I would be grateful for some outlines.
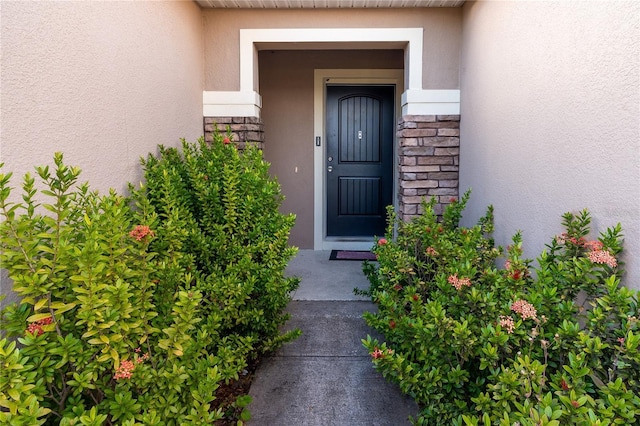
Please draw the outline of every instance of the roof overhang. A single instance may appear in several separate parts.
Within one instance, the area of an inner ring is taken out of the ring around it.
[[[459,7],[464,4],[465,0],[195,0],[197,4],[204,8],[248,9],[320,9],[343,8],[414,8],[437,7]]]

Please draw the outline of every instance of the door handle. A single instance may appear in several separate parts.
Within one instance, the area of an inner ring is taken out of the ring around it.
[[[331,165],[327,167],[327,170],[330,174],[333,170],[333,167]]]

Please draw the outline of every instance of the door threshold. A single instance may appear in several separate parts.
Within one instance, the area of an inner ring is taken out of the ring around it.
[[[370,251],[374,244],[374,236],[370,237],[326,237],[322,243],[322,250],[340,250],[363,251]]]

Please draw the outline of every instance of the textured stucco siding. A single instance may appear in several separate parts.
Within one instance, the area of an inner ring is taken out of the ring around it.
[[[203,49],[201,9],[193,2],[20,2],[2,1],[0,5],[1,21],[0,89],[1,93],[0,160],[5,163],[4,170],[14,172],[13,186],[19,186],[24,172],[32,172],[35,165],[52,164],[53,152],[60,151],[65,154],[65,163],[82,168],[81,180],[89,182],[93,188],[104,192],[111,188],[123,193],[127,182],[139,182],[141,175],[139,158],[156,150],[156,144],[176,145],[181,137],[193,140],[202,134]],[[0,291],[6,291],[7,281],[4,277]]]
[[[204,10],[205,58],[205,90],[214,91],[236,91],[240,89],[239,70],[239,29],[297,28],[424,28],[423,57],[423,89],[459,89],[459,68],[461,25],[461,8],[425,8],[423,9],[367,9],[353,10],[345,9],[263,10],[228,10],[212,9]]]
[[[594,231],[600,231],[621,222],[625,236],[626,286],[640,289],[640,2],[468,2],[463,9],[463,34],[461,64],[461,192],[471,186],[474,192],[464,221],[472,223],[483,213],[487,203],[495,206],[497,243],[508,244],[512,234],[521,228],[524,238],[525,253],[529,258],[538,255],[554,235],[562,232],[561,214],[588,208],[592,214]]]
[[[1,156],[7,170],[13,170],[18,177],[38,164],[50,163],[54,151],[63,151],[67,163],[83,168],[82,178],[103,191],[111,187],[123,191],[126,181],[139,180],[139,157],[155,149],[157,144],[175,145],[182,136],[192,140],[202,134],[203,45],[201,11],[195,3],[187,2],[3,2],[1,29],[1,81],[2,101],[1,124]]]

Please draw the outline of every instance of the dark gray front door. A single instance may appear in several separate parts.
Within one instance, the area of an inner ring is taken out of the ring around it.
[[[371,236],[384,234],[386,221],[385,207],[392,203],[392,190],[394,114],[395,86],[351,86],[337,85],[327,87],[327,149],[325,162],[327,181],[327,236]]]

